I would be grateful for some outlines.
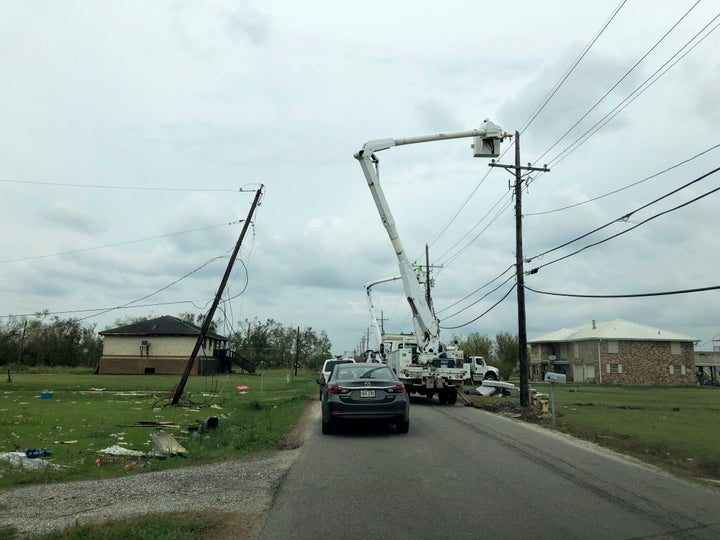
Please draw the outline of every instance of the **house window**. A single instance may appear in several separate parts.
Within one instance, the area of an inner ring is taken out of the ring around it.
[[[671,365],[670,368],[670,374],[675,375],[685,375],[685,366],[683,365]]]
[[[676,355],[680,355],[682,351],[681,344],[680,342],[671,342],[671,354]]]
[[[618,341],[608,341],[607,343],[608,353],[612,353],[617,354],[618,352]]]
[[[616,374],[621,374],[622,372],[622,364],[616,364],[611,363],[606,365],[607,373]]]

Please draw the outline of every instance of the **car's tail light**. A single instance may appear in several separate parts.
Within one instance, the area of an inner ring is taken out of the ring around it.
[[[332,394],[346,394],[350,392],[351,391],[347,388],[336,385],[329,385],[328,388],[328,392]]]
[[[391,393],[403,393],[407,390],[405,390],[405,386],[403,384],[399,384],[392,387],[386,389],[386,392]]]

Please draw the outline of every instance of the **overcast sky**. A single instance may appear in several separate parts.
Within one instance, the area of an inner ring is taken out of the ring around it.
[[[0,315],[26,315],[45,310],[62,318],[77,317],[103,331],[127,316],[207,313],[257,189],[265,188],[216,319],[225,333],[247,318],[327,331],[336,355],[358,348],[371,323],[363,284],[399,274],[396,257],[354,153],[369,140],[473,129],[487,117],[510,133],[521,131],[521,162],[550,166],[550,173],[532,175],[523,194],[524,253],[527,286],[537,291],[579,295],[624,295],[675,291],[720,286],[720,193],[720,172],[685,187],[720,164],[720,30],[703,37],[720,21],[716,2],[628,0],[606,26],[621,0],[480,2],[467,0],[309,1],[70,1],[5,0],[0,20],[2,128],[0,132],[0,221],[4,233],[0,261]],[[517,303],[514,289],[515,229],[509,173],[472,156],[469,138],[392,148],[379,153],[381,182],[407,252],[422,263],[427,243],[436,282],[431,294],[446,337],[517,331]],[[528,339],[565,327],[620,318],[692,336],[705,351],[720,337],[720,290],[638,298],[584,298],[548,295],[526,290]],[[373,299],[388,332],[411,331],[410,312],[399,281],[373,287]],[[514,150],[508,141],[501,163],[513,163]],[[624,234],[572,255],[576,251],[620,233]],[[549,252],[605,225],[601,231]]]

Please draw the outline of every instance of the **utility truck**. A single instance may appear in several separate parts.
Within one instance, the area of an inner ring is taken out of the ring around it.
[[[488,365],[483,356],[468,356],[463,363],[465,378],[465,382],[471,382],[475,384],[479,384],[486,380],[489,381],[495,381],[499,380],[499,370],[495,367]]]
[[[473,137],[475,142],[471,145],[474,157],[499,157],[501,141],[508,136],[497,124],[485,120],[478,129],[393,139],[383,139],[366,142],[354,156],[359,162],[382,222],[387,232],[396,255],[403,287],[412,315],[415,342],[394,342],[385,335],[384,343],[389,343],[391,349],[384,351],[388,365],[394,369],[409,393],[417,393],[430,397],[437,394],[440,403],[455,403],[465,377],[462,354],[456,347],[445,347],[440,340],[439,321],[432,306],[429,277],[421,266],[413,265],[408,258],[380,182],[378,169],[379,161],[376,153],[396,146],[451,139]]]
[[[365,289],[377,345],[376,349],[366,351],[366,358],[388,363],[410,391],[432,398],[437,393],[439,402],[454,404],[457,398],[457,389],[454,393],[449,387],[461,388],[468,376],[464,367],[460,368],[463,356],[456,344],[445,346],[446,353],[432,357],[430,363],[421,364],[416,337],[411,333],[386,333],[379,324],[371,292],[373,286],[383,283],[400,280],[400,275],[367,283]],[[447,352],[451,352],[452,362],[448,362]],[[423,284],[423,277],[418,280]]]

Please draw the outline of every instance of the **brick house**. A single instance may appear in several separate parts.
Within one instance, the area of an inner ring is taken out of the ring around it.
[[[96,372],[103,374],[183,374],[193,349],[201,332],[201,328],[193,324],[173,316],[162,316],[157,318],[99,332],[103,339],[103,353]],[[213,332],[208,332],[194,364],[192,374],[200,374],[220,371],[222,362],[227,355],[227,338]]]
[[[697,384],[694,360],[694,344],[700,340],[688,336],[620,319],[611,321],[591,323],[571,329],[563,329],[529,340],[532,380],[541,380],[547,370],[566,374],[568,381],[613,384],[684,385]]]

